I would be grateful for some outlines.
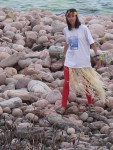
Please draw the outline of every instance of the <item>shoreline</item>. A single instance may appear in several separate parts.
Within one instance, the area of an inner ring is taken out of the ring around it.
[[[12,9],[19,12],[21,11],[25,12],[30,11],[34,9],[42,11],[48,11],[54,14],[55,15],[60,15],[65,13],[66,9],[61,11],[60,9],[58,13],[58,10],[57,9],[53,11],[52,9],[46,8],[37,7],[23,8],[17,8],[6,6],[0,6],[0,8],[7,8]],[[107,10],[105,14],[105,12],[102,12],[98,10],[91,8],[93,9],[89,8],[86,8],[88,9],[77,9],[78,13],[79,11],[81,15],[91,15],[89,14],[98,15],[112,15],[113,14],[112,10],[111,12],[107,12]]]

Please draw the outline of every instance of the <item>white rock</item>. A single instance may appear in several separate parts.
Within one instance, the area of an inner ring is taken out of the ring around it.
[[[22,110],[18,108],[14,108],[16,109],[13,109],[12,114],[13,116],[18,117],[22,116],[23,114]]]
[[[48,40],[47,36],[43,35],[39,37],[37,41],[37,44],[41,44],[47,42],[48,42]]]
[[[75,133],[75,129],[73,128],[68,128],[67,131],[68,134],[74,134]]]
[[[80,119],[84,121],[88,119],[88,115],[85,111],[80,117]]]
[[[39,107],[43,108],[47,106],[48,105],[48,101],[46,99],[42,99],[38,101],[34,104],[36,105],[34,106]]]
[[[0,22],[4,21],[6,17],[7,16],[0,16]]]
[[[51,90],[46,84],[42,82],[37,80],[38,81],[34,80],[31,80],[28,84],[28,91],[34,92],[38,92],[45,93],[51,92]]]
[[[12,48],[19,52],[23,51],[24,50],[24,46],[22,45],[14,44],[13,43]]]

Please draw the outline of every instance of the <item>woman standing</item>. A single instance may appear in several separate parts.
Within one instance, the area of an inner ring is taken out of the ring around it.
[[[90,48],[92,48],[94,50],[96,62],[98,63],[96,63],[98,66],[100,59],[99,61],[99,56],[97,52],[96,45],[95,47],[94,41],[89,30],[86,25],[81,24],[78,18],[78,11],[77,13],[76,9],[68,9],[65,15],[66,17],[67,27],[64,28],[64,33],[66,42],[64,48],[64,59],[65,57],[64,66],[64,85],[62,95],[62,107],[58,108],[57,111],[57,112],[62,113],[65,111],[67,104],[69,94],[69,90],[70,88],[76,92],[77,93],[81,95],[85,94],[88,101],[88,104],[92,104],[93,103],[93,99],[92,97],[94,94],[95,91],[103,102],[105,101],[105,93],[103,87],[103,83],[102,83],[100,75],[91,67],[90,54]]]

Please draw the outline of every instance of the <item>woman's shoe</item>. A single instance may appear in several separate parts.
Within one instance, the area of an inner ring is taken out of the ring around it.
[[[65,108],[61,106],[57,108],[56,107],[56,112],[60,114],[64,114],[65,112]]]

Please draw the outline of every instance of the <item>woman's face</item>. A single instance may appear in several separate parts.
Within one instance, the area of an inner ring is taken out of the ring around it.
[[[71,15],[67,17],[68,20],[72,27],[76,26],[75,25],[76,20],[76,16],[73,16]]]

